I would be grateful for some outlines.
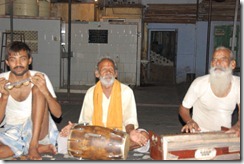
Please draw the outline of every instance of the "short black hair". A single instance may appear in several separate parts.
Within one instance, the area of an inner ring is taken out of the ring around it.
[[[14,52],[15,53],[16,53],[22,50],[27,52],[28,58],[31,58],[31,50],[28,45],[24,42],[19,41],[15,41],[11,43],[7,46],[7,51],[5,56],[5,60],[7,60],[10,54]]]

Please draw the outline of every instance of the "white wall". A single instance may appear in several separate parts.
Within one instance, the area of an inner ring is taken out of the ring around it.
[[[125,84],[136,85],[137,77],[137,48],[138,44],[137,28],[137,24],[133,23],[121,24],[111,24],[107,22],[92,22],[86,23],[79,22],[71,24],[71,37],[72,38],[71,45],[71,51],[73,52],[73,56],[71,59],[71,74],[70,85],[91,85],[95,84],[95,77],[94,73],[96,64],[102,56],[109,56],[114,59],[117,64],[118,68],[118,79]],[[89,34],[88,33],[89,29],[102,29],[108,30],[108,44],[88,43]],[[68,37],[65,37],[66,43],[66,51],[67,49]],[[66,23],[66,30],[68,27]],[[65,80],[67,81],[67,77]]]
[[[119,70],[119,80],[128,84],[135,85],[138,80],[138,71],[137,67],[138,63],[138,52],[137,44],[138,40],[137,31],[138,28],[136,24],[124,25],[110,25],[105,22],[91,22],[88,24],[76,23],[72,25],[72,46],[71,50],[74,52],[74,56],[71,60],[71,85],[91,85],[95,83],[94,71],[96,62],[100,56],[108,55],[113,57],[118,64]],[[175,24],[153,23],[148,24],[149,29],[157,28],[168,29],[175,29],[178,31],[176,65],[176,82],[179,83],[185,81],[187,73],[196,73],[196,76],[200,76],[205,74],[206,60],[207,32],[208,22],[198,22],[195,24]],[[14,30],[23,30],[38,31],[38,54],[33,54],[33,69],[45,72],[50,78],[55,89],[59,89],[60,79],[60,27],[61,21],[56,19],[37,19],[23,18],[21,19],[14,19]],[[107,45],[97,44],[88,44],[88,29],[98,29],[98,24],[101,24],[100,28],[109,29],[109,42]],[[209,61],[211,58],[211,54],[213,51],[213,40],[214,32],[213,30],[216,25],[232,25],[234,22],[227,22],[213,21],[211,24],[210,52]],[[0,33],[10,29],[10,18],[1,17],[0,20]],[[67,45],[67,37],[66,35],[66,47]]]
[[[55,89],[59,88],[60,74],[60,27],[61,21],[58,19],[42,19],[20,18],[18,19],[14,19],[13,22],[13,30],[28,31],[38,31],[38,54],[33,54],[33,70],[36,70],[44,72],[48,75]],[[0,18],[0,33],[7,31],[5,30],[10,30],[10,18],[6,18],[2,17],[4,18]]]
[[[206,57],[207,39],[207,34],[208,22],[197,22],[196,27],[196,35],[197,41],[195,45],[196,45],[196,76],[200,76],[205,74],[206,61]]]

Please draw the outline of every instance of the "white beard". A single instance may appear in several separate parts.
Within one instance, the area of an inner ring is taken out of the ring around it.
[[[213,92],[217,95],[222,95],[222,96],[226,94],[227,93],[231,83],[232,75],[232,69],[231,67],[224,69],[226,68],[216,67],[211,67],[210,71],[210,82]]]
[[[101,84],[102,82],[102,85],[106,87],[106,88],[112,86],[115,80],[115,77],[112,75],[105,75],[104,77],[100,76],[100,79],[99,77]]]

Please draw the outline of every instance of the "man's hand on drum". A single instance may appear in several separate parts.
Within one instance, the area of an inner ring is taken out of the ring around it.
[[[141,146],[143,146],[147,144],[148,138],[147,138],[139,131],[135,129],[133,130],[129,133],[130,137],[131,140]]]
[[[227,129],[226,133],[235,133],[239,138],[240,136],[240,126],[239,125],[236,125],[232,126],[228,131]]]
[[[69,135],[71,128],[74,126],[74,122],[73,124],[70,120],[68,123],[68,125],[67,125],[61,130],[60,135],[62,137],[66,137]]]
[[[181,132],[191,133],[198,132],[201,130],[197,123],[192,119],[188,121],[187,120],[186,126],[185,124],[181,130]]]

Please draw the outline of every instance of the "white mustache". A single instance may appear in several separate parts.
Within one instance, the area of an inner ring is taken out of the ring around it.
[[[213,67],[215,71],[217,70],[226,71],[228,69],[221,67]]]
[[[102,77],[100,77],[100,79],[101,83],[106,86],[109,86],[113,84],[114,82],[115,77],[111,75],[106,75]]]

